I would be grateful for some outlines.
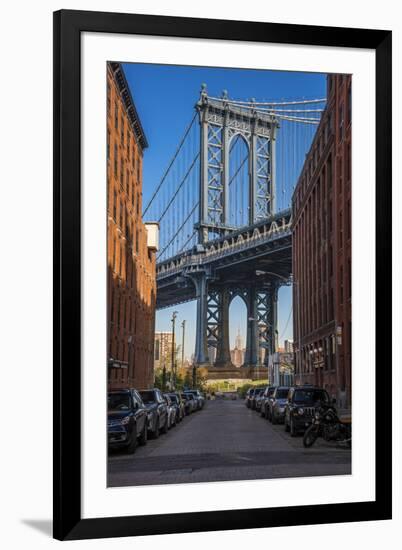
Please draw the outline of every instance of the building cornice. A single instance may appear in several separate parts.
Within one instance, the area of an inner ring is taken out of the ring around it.
[[[134,133],[140,144],[143,150],[149,146],[137,111],[121,63],[115,62],[108,62],[117,85],[123,102],[125,106],[128,117]]]

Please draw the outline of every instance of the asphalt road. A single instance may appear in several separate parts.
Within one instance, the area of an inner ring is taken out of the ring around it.
[[[294,438],[284,431],[283,425],[273,426],[258,414],[246,408],[243,401],[216,400],[208,401],[204,409],[187,417],[179,424],[157,440],[150,440],[146,446],[138,447],[134,455],[128,455],[122,452],[110,452],[108,463],[108,486],[155,485],[173,483],[183,483],[309,476],[343,475],[351,473],[351,452],[340,445],[326,443],[319,440],[312,449],[304,449],[301,436]]]

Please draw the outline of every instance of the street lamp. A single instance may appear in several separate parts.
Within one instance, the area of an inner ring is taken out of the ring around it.
[[[128,338],[128,375],[129,381],[131,378],[131,382],[132,384],[133,374],[133,369],[131,365],[132,345],[133,338],[132,335],[129,335]]]
[[[173,389],[176,389],[176,381],[175,354],[175,323],[178,312],[174,311],[172,314],[172,320],[171,318],[172,326],[172,345],[171,356],[172,366],[171,364],[172,371],[173,385]]]

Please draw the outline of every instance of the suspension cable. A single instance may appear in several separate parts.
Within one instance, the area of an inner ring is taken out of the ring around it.
[[[199,204],[199,202],[197,202],[186,218],[182,224],[177,230],[170,240],[158,254],[158,257],[163,255],[163,254],[170,245],[174,240],[180,231],[184,226],[190,218]]]
[[[157,221],[160,223],[162,219],[163,218],[178,194],[195,164],[200,155],[199,151],[196,156],[194,158],[191,164],[181,181],[175,192],[172,196],[170,200]]]
[[[194,115],[186,130],[170,162],[161,179],[161,180],[153,194],[144,211],[142,215],[144,217],[146,213],[151,205],[154,199],[158,193],[166,178],[181,149],[193,125],[198,113],[196,111]]]

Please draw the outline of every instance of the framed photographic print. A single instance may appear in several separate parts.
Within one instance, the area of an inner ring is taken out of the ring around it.
[[[54,536],[61,540],[387,519],[391,518],[391,34],[385,31],[62,10],[54,14],[54,436]]]

